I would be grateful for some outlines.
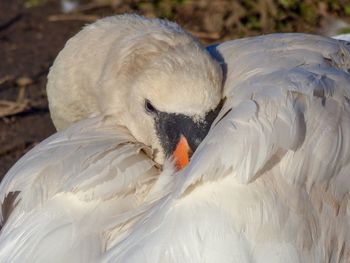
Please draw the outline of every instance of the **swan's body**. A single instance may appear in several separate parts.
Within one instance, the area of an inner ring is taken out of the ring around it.
[[[349,205],[350,173],[350,107],[349,102],[350,88],[350,55],[349,43],[316,36],[300,34],[279,34],[227,42],[212,49],[212,54],[225,63],[226,75],[224,94],[227,99],[219,118],[230,109],[232,109],[209,133],[194,155],[189,167],[175,178],[169,195],[148,212],[151,216],[141,216],[127,237],[115,244],[107,255],[106,260],[112,262],[117,259],[121,262],[317,262],[348,262],[350,257],[350,209]]]
[[[223,262],[347,262],[350,257],[350,208],[349,203],[350,175],[350,74],[350,50],[347,42],[303,34],[281,34],[231,41],[210,49],[213,56],[222,63],[225,75],[224,95],[226,100],[215,124],[196,152],[187,169],[177,172],[167,166],[160,175],[153,162],[140,148],[144,147],[123,130],[115,128],[113,116],[107,119],[98,117],[80,122],[42,143],[15,165],[6,177],[0,188],[2,199],[10,192],[18,191],[18,201],[0,234],[0,261],[20,262],[24,259],[45,262],[49,259],[68,262]]]

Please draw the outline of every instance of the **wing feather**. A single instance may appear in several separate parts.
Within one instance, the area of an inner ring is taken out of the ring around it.
[[[124,128],[114,125],[109,118],[95,117],[75,124],[69,128],[50,137],[25,155],[7,174],[0,187],[0,198],[3,202],[7,196],[12,196],[16,193],[12,208],[7,208],[11,215],[2,214],[2,218],[7,220],[1,231],[0,240],[0,262],[23,262],[23,260],[34,262],[97,262],[109,242],[109,231],[120,224],[125,224],[133,218],[133,214],[139,213],[137,207],[144,203],[146,196],[157,177],[159,171],[155,164],[142,150],[145,146],[136,142],[134,138],[128,134]],[[116,231],[113,236],[118,236],[121,232]]]

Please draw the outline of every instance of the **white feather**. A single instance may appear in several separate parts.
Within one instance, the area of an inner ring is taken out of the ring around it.
[[[350,41],[350,34],[348,33],[344,34],[342,34],[334,36],[332,38],[340,40],[349,41]]]

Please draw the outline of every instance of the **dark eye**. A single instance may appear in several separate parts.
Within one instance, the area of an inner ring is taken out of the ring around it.
[[[155,108],[151,103],[149,100],[145,100],[145,108],[146,112],[153,114],[156,113],[157,110]]]

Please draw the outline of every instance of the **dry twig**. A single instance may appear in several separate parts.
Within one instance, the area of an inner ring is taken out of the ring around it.
[[[1,85],[9,81],[12,81],[14,78],[14,76],[10,75],[5,75],[5,76],[0,78],[0,85]]]
[[[0,24],[0,31],[4,30],[10,27],[17,22],[22,18],[22,14],[21,13],[14,16],[8,20],[3,23]]]
[[[194,36],[198,38],[205,39],[213,40],[217,40],[221,38],[221,37],[220,33],[214,32],[203,32],[187,30],[188,31]]]
[[[92,15],[74,14],[59,14],[55,15],[52,15],[48,16],[48,21],[52,22],[63,21],[70,21],[74,20],[79,21],[93,22],[100,18],[98,17],[100,16]]]
[[[0,100],[0,118],[2,118],[14,115],[25,111],[29,109],[29,101],[26,97],[25,91],[26,87],[25,84],[24,86],[20,86],[18,92],[16,101]]]
[[[111,5],[111,3],[106,3],[90,2],[92,3],[85,4],[78,6],[75,10],[74,8],[74,12],[83,12],[90,11],[96,9],[107,7],[110,7]]]
[[[0,100],[0,118],[11,116],[25,111],[28,110],[28,100],[25,100],[21,102],[17,102],[4,100]]]

